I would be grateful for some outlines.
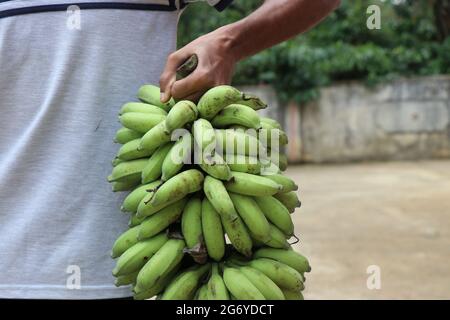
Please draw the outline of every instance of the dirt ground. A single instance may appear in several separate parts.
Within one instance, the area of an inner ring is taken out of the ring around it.
[[[292,166],[287,172],[300,185],[299,194],[303,206],[294,213],[296,233],[300,235],[300,242],[295,248],[309,257],[313,270],[307,277],[305,299],[450,299],[450,161],[422,161],[334,165],[314,165]],[[368,289],[367,278],[380,280],[380,288]],[[378,271],[367,273],[368,267],[373,268]]]

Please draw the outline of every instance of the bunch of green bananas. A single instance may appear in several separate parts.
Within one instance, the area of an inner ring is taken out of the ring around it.
[[[298,187],[294,181],[282,173],[287,167],[286,157],[278,149],[289,142],[278,121],[258,115],[257,110],[267,107],[265,103],[255,96],[245,94],[230,86],[224,85],[210,89],[202,96],[197,105],[188,100],[159,102],[160,90],[154,85],[143,85],[137,95],[140,101],[127,103],[120,109],[119,118],[123,127],[116,132],[115,141],[122,145],[113,161],[113,169],[108,179],[114,191],[131,191],[124,200],[120,210],[130,213],[129,229],[118,238],[113,246],[112,256],[119,259],[113,271],[118,286],[132,284],[135,299],[147,299],[160,294],[160,299],[301,299],[305,272],[310,270],[307,259],[292,250],[288,241],[294,234],[294,225],[290,216],[300,204],[297,195]]]

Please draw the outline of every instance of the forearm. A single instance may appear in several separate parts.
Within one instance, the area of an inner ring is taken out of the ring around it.
[[[216,31],[221,39],[222,37],[236,60],[240,60],[293,37],[298,34],[304,32],[316,24],[320,21],[339,5],[340,0],[266,0],[261,7],[245,18],[241,20],[218,29]]]

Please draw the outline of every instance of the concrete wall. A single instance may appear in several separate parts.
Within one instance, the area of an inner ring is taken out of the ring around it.
[[[356,82],[338,84],[322,89],[320,97],[317,101],[301,106],[291,104],[281,107],[276,100],[276,95],[270,87],[261,86],[244,88],[247,90],[269,101],[268,113],[282,122],[289,136],[288,158],[293,162],[339,162],[369,160],[408,160],[432,158],[450,158],[450,75],[418,78],[402,79],[370,89]]]

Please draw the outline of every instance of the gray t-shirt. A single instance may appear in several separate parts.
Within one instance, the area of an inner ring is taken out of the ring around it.
[[[0,2],[0,109],[1,113],[0,138],[0,271],[0,298],[26,298],[83,299],[125,297],[131,295],[130,288],[116,288],[111,273],[114,263],[110,256],[110,249],[117,236],[126,230],[128,217],[118,212],[124,194],[113,193],[105,178],[111,172],[111,160],[119,148],[111,141],[118,127],[117,112],[123,103],[136,100],[136,91],[144,83],[157,83],[167,55],[175,49],[178,17],[185,2],[168,0],[77,0],[78,7],[70,7],[70,1],[52,0],[12,0]],[[208,0],[209,4],[221,9],[231,1]]]

